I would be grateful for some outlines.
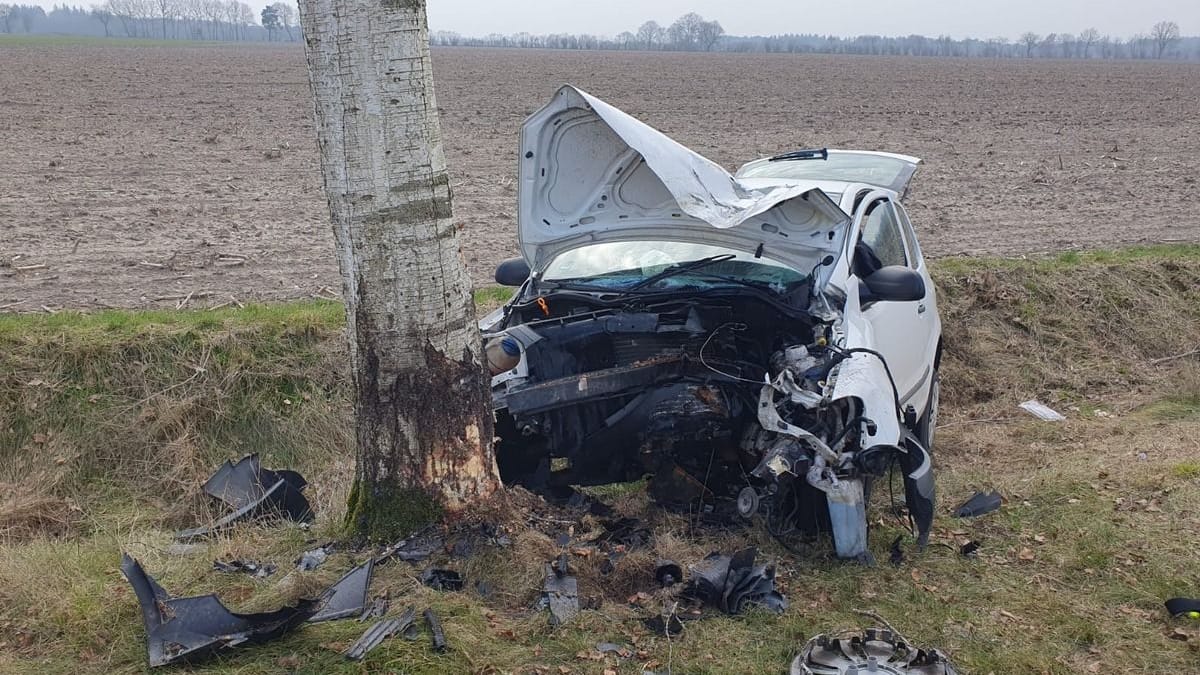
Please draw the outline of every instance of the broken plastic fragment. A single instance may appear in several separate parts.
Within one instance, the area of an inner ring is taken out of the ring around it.
[[[444,631],[439,619],[431,608],[425,610],[423,615],[426,622],[430,629],[432,638],[432,645],[435,652],[442,653],[447,652],[447,643]]]
[[[1165,606],[1172,617],[1179,618],[1184,617],[1196,619],[1200,619],[1200,600],[1185,598],[1174,598],[1166,601]]]
[[[369,627],[359,639],[344,652],[344,656],[349,660],[361,661],[369,652],[377,647],[387,638],[397,634],[404,633],[414,625],[415,611],[414,607],[408,607],[400,617],[379,621]]]
[[[435,590],[442,591],[458,591],[462,590],[464,583],[461,575],[457,572],[452,570],[432,568],[428,568],[422,573],[421,580],[424,585]]]
[[[370,558],[367,562],[353,569],[346,574],[327,591],[322,607],[308,622],[313,623],[342,619],[361,614],[367,603],[369,585],[372,577],[374,561]]]
[[[303,553],[301,557],[296,560],[297,568],[302,571],[310,571],[314,570],[326,561],[329,553],[332,549],[332,545],[327,545]]]
[[[1042,420],[1053,422],[1061,422],[1067,420],[1064,416],[1040,402],[1035,400],[1031,400],[1020,404],[1019,407]]]
[[[870,629],[861,633],[853,632],[834,635],[819,635],[810,640],[791,664],[790,675],[839,675],[855,673],[886,673],[894,675],[957,675],[957,671],[945,655],[934,649],[919,649],[907,643],[903,638],[888,630]]]
[[[655,578],[662,587],[666,588],[683,581],[683,573],[682,568],[679,564],[672,560],[662,560],[657,563],[655,571]]]
[[[239,522],[264,518],[281,517],[298,522],[311,522],[314,517],[310,504],[301,492],[308,484],[298,473],[290,471],[274,471],[261,468],[256,454],[250,454],[235,464],[226,461],[205,484],[203,489],[208,494],[235,509],[212,525],[185,530],[176,535],[177,541],[186,542],[210,536]]]
[[[715,553],[711,554],[700,563],[690,568],[692,578],[685,592],[687,596],[716,607],[728,614],[739,614],[749,605],[758,605],[780,614],[788,607],[787,599],[774,589],[775,568],[769,565],[759,566],[753,565],[758,551],[752,547],[738,552],[731,557]]]
[[[262,564],[251,561],[237,560],[229,561],[213,561],[213,570],[224,573],[244,573],[259,579],[267,577],[273,574],[278,568],[272,564]]]
[[[147,637],[148,659],[150,667],[197,660],[222,650],[245,644],[261,643],[278,638],[303,623],[317,611],[319,602],[304,599],[295,606],[260,614],[237,614],[230,611],[213,595],[181,598],[171,597],[130,555],[124,554],[120,570],[132,586],[141,608]]]
[[[547,564],[542,601],[549,609],[551,614],[551,625],[556,627],[565,624],[577,616],[580,611],[580,607],[578,595],[578,583],[576,578],[565,573],[560,574],[552,565]]]
[[[997,510],[1002,506],[1003,500],[1002,496],[997,492],[994,491],[990,493],[976,492],[973,496],[956,509],[954,515],[958,518],[972,518],[987,514]]]

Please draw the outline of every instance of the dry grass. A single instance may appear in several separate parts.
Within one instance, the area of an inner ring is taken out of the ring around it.
[[[886,564],[868,568],[833,562],[825,545],[799,557],[782,550],[755,527],[723,532],[653,508],[640,484],[596,491],[622,514],[642,517],[655,534],[650,547],[630,554],[611,575],[601,574],[597,555],[573,557],[582,593],[602,603],[556,631],[533,606],[558,533],[571,526],[524,492],[512,491],[527,518],[508,522],[514,544],[506,549],[480,548],[472,558],[436,560],[465,574],[469,590],[444,595],[418,585],[419,567],[396,563],[378,570],[375,589],[391,591],[394,608],[434,606],[443,617],[452,652],[438,656],[422,641],[391,640],[367,660],[369,672],[624,672],[779,673],[809,635],[864,624],[853,609],[876,609],[912,638],[948,650],[971,673],[1190,672],[1198,660],[1196,628],[1171,624],[1160,605],[1167,596],[1200,594],[1193,548],[1200,525],[1200,441],[1200,367],[1192,357],[1149,366],[1147,361],[1191,350],[1200,331],[1200,253],[1186,247],[1022,262],[951,260],[937,266],[947,333],[945,422],[937,454],[941,503],[932,548],[896,568]],[[0,321],[0,672],[139,672],[144,665],[144,641],[136,602],[116,569],[121,551],[133,552],[167,589],[179,594],[216,592],[235,610],[261,610],[314,593],[367,555],[343,551],[314,573],[294,572],[290,561],[315,544],[337,536],[353,459],[338,344],[341,311],[329,304],[210,313],[117,314]],[[793,605],[782,618],[757,613],[692,622],[677,639],[653,635],[639,621],[673,599],[652,589],[651,572],[659,557],[692,564],[714,550],[729,551],[753,544],[779,566],[779,583]],[[308,475],[319,518],[312,531],[286,525],[242,525],[187,556],[169,554],[170,529],[211,516],[196,487],[220,460],[259,450],[267,466],[293,466]],[[363,672],[338,656],[363,628],[352,621],[310,626],[276,643],[237,651],[208,666],[229,673]],[[975,489],[995,487],[1008,500],[1001,512],[975,521],[954,521],[948,512]],[[881,561],[903,525],[887,511],[887,490],[880,489],[872,507],[874,555]],[[265,581],[211,572],[213,558],[244,557],[280,564],[280,572]],[[1015,402],[1038,396],[1068,416],[1063,424],[1040,423],[1015,410]],[[634,659],[599,658],[593,647],[604,640],[631,645]],[[588,517],[573,526],[576,540],[588,539],[597,523]],[[968,538],[983,544],[974,561],[956,554]],[[484,579],[496,590],[485,600],[469,588]]]

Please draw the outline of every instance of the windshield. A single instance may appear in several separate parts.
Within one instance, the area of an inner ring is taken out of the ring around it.
[[[867,184],[887,188],[902,194],[916,171],[916,165],[910,161],[882,154],[830,151],[826,160],[821,158],[773,161],[769,159],[758,160],[745,165],[737,173],[737,178],[777,178],[797,180],[832,180]]]
[[[808,275],[766,258],[757,258],[751,254],[718,246],[692,243],[661,241],[622,241],[594,244],[564,252],[550,263],[541,277],[543,281],[616,290],[635,287],[658,291],[676,288],[705,288],[734,285],[754,285],[782,293],[807,280]],[[673,267],[702,261],[692,269],[686,269],[643,286],[638,286]]]

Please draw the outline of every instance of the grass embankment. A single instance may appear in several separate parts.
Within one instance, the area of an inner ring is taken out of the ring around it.
[[[498,588],[492,598],[432,592],[413,581],[417,569],[395,564],[379,570],[374,587],[392,589],[394,610],[410,604],[440,609],[452,647],[448,655],[433,655],[426,641],[392,640],[368,658],[370,671],[427,672],[635,672],[647,669],[680,672],[783,672],[794,651],[813,633],[869,624],[852,609],[875,609],[915,640],[948,650],[969,673],[1188,672],[1200,667],[1195,630],[1168,622],[1160,603],[1173,595],[1200,595],[1194,549],[1200,525],[1200,371],[1196,357],[1169,358],[1195,349],[1200,338],[1200,246],[1146,248],[1035,260],[951,259],[935,264],[946,336],[944,412],[937,456],[941,502],[933,548],[898,567],[865,568],[787,554],[754,529],[730,533],[692,532],[683,519],[654,510],[637,489],[613,498],[623,512],[645,516],[655,529],[654,550],[629,557],[615,579],[596,575],[594,561],[578,560],[582,594],[604,596],[604,607],[555,632],[531,605],[554,542],[538,531],[515,532],[516,546],[455,562],[470,579],[488,579]],[[289,573],[291,560],[315,541],[337,537],[353,460],[339,306],[328,302],[204,312],[117,312],[0,318],[0,672],[137,672],[144,667],[144,639],[137,604],[117,569],[121,550],[130,550],[174,594],[217,592],[236,609],[261,610],[312,592],[352,566],[342,553],[315,573]],[[793,605],[783,617],[753,614],[694,622],[673,641],[651,635],[635,619],[650,612],[625,602],[634,591],[650,588],[649,569],[659,554],[687,563],[750,541],[780,565],[780,584]],[[171,530],[209,516],[196,488],[221,460],[260,451],[266,466],[296,468],[306,475],[319,517],[312,532],[285,526],[244,526],[187,557],[167,553]],[[336,653],[363,629],[355,622],[312,625],[276,643],[239,650],[207,666],[236,673],[359,672]],[[1003,511],[976,521],[955,521],[947,512],[976,488],[998,488],[1008,499]],[[232,556],[279,563],[282,571],[263,582],[211,573],[211,560]],[[872,547],[881,562],[900,527],[877,496]],[[1068,414],[1066,424],[1039,423],[1014,410],[1015,403],[1035,396]],[[597,642],[635,642],[633,660],[588,660]],[[978,560],[962,559],[953,549],[969,538],[983,544]]]

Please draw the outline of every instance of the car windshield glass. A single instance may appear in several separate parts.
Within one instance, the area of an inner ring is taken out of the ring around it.
[[[564,252],[549,264],[541,277],[544,281],[617,290],[633,287],[672,268],[699,261],[705,261],[676,274],[672,274],[641,288],[656,291],[674,288],[696,287],[703,288],[743,284],[757,285],[782,293],[807,279],[808,275],[765,257],[757,258],[752,254],[717,246],[693,243],[661,241],[626,241],[595,244]]]
[[[874,185],[902,192],[914,173],[915,167],[909,162],[889,156],[844,152],[830,152],[828,159],[772,160],[768,159],[758,160],[742,167],[736,176],[740,178],[774,178],[804,180],[834,180]]]

